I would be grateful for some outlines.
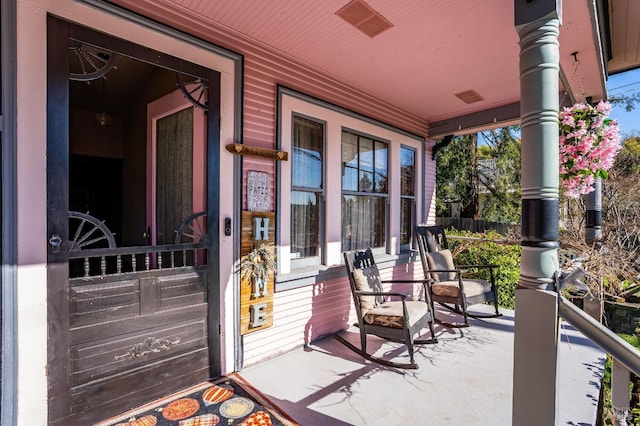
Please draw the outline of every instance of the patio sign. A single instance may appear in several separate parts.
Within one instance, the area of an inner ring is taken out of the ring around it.
[[[245,334],[271,327],[273,323],[273,295],[275,287],[273,272],[269,273],[268,278],[263,282],[255,279],[249,274],[241,273],[240,310],[241,334]],[[242,211],[241,240],[241,264],[246,263],[247,255],[254,250],[263,247],[273,248],[275,241],[275,214],[272,212]]]
[[[249,211],[262,211],[262,212],[271,210],[270,207],[271,198],[270,189],[270,175],[267,173],[255,171],[248,171],[247,176],[247,205]]]

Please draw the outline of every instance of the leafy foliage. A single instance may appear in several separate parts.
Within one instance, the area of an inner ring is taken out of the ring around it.
[[[478,180],[482,188],[488,191],[481,204],[481,216],[484,220],[506,223],[514,223],[519,222],[521,213],[521,164],[520,139],[516,138],[517,127],[506,127],[481,133],[486,144],[482,146],[483,157],[492,160],[493,169],[489,170],[478,167]]]
[[[517,135],[520,129],[516,126],[482,132],[483,142],[479,147],[477,134],[454,137],[449,145],[439,150],[436,156],[436,216],[448,216],[448,203],[460,203],[462,207],[461,217],[478,219],[506,223],[514,223],[519,221],[521,208],[520,171],[521,166],[520,141]]]
[[[636,106],[636,104],[640,104],[640,92],[635,94],[627,95],[610,96],[608,101],[612,104],[624,106],[625,110],[628,112],[632,111]]]
[[[609,425],[614,424],[614,417],[611,405],[611,379],[612,359],[610,355],[607,355],[603,379],[603,398],[604,406],[602,412],[602,424]],[[632,392],[631,405],[631,411],[630,415],[627,419],[629,426],[640,426],[640,402],[637,397],[639,391],[640,379],[632,373],[631,375],[630,392]],[[636,330],[636,334],[631,335],[627,334],[618,334],[623,340],[640,350],[640,336]]]
[[[515,307],[515,290],[519,281],[520,269],[521,247],[518,241],[504,236],[492,230],[486,233],[475,233],[467,231],[462,231],[451,228],[446,231],[448,236],[459,236],[480,239],[476,241],[449,239],[449,245],[452,251],[456,265],[491,264],[500,266],[493,271],[498,291],[498,305],[511,309]],[[474,270],[470,270],[467,276],[473,278],[489,279],[489,271],[484,268]]]
[[[464,208],[468,208],[470,203],[474,199],[473,195],[475,191],[472,172],[475,167],[475,148],[476,140],[473,135],[464,135],[466,136],[455,137],[448,145],[437,152],[436,159],[436,214],[439,216],[446,216],[448,208],[447,203],[452,202],[461,202]]]
[[[619,174],[626,176],[636,174],[640,171],[640,136],[635,135],[630,137],[625,140],[615,162],[614,167]]]

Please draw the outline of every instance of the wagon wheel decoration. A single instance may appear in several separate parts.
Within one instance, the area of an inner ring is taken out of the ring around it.
[[[206,225],[207,213],[205,210],[191,215],[184,219],[176,232],[175,244],[188,243],[206,243],[208,238]]]
[[[114,235],[102,221],[88,214],[73,211],[69,211],[69,226],[70,232],[69,251],[77,251],[85,249],[104,247],[105,241],[109,248],[115,248],[116,246]],[[73,237],[71,234],[73,231]]]
[[[176,73],[177,81],[180,89],[186,98],[194,105],[208,112],[208,87],[205,81],[199,78],[196,78],[190,81],[186,80],[184,75],[180,73]]]
[[[70,61],[70,65],[73,70],[69,74],[69,79],[76,81],[91,81],[99,78],[103,78],[114,66],[117,55],[113,52],[85,45],[80,43],[77,43],[70,46],[69,49],[72,54]]]

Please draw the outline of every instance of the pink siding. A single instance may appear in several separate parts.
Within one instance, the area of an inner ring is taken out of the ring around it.
[[[279,84],[381,121],[421,136],[427,136],[427,123],[418,117],[322,73],[311,67],[286,57],[267,46],[189,14],[184,9],[179,16],[175,10],[149,0],[136,1],[118,0],[113,2],[122,4],[145,15],[215,44],[244,55],[244,92],[243,143],[254,146],[275,148],[276,110],[276,86]],[[351,298],[346,280],[336,280],[278,293],[274,296],[274,324],[271,328],[244,336],[244,356],[246,366],[300,346],[313,340],[345,328],[355,321]],[[256,170],[271,173],[273,180],[275,175],[275,163],[254,157],[243,157],[243,171]],[[434,178],[429,153],[427,159],[427,182],[425,192],[427,203],[431,203]],[[393,273],[396,278],[413,276],[413,268],[404,266]],[[243,179],[243,208],[246,208],[246,179]]]
[[[374,97],[301,63],[288,58],[265,45],[235,33],[210,21],[205,21],[183,10],[178,11],[149,0],[136,1],[118,0],[113,3],[125,5],[150,17],[245,56],[245,142],[261,142],[271,146],[275,139],[273,123],[275,119],[275,85],[279,83],[308,94],[396,126],[419,135],[427,136],[427,123],[416,116],[393,106],[385,101]]]
[[[436,206],[436,163],[432,159],[432,150],[433,144],[428,142],[424,152],[425,159],[424,182],[424,194],[425,222],[429,224],[435,224]]]

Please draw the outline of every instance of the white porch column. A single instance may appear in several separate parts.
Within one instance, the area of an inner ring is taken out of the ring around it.
[[[522,165],[522,252],[520,282],[516,291],[512,425],[556,425],[556,369],[558,334],[557,297],[554,284],[554,274],[558,268],[558,185],[559,137],[558,114],[559,47],[558,40],[560,21],[560,0],[515,0],[515,25],[520,38],[520,53]]]

